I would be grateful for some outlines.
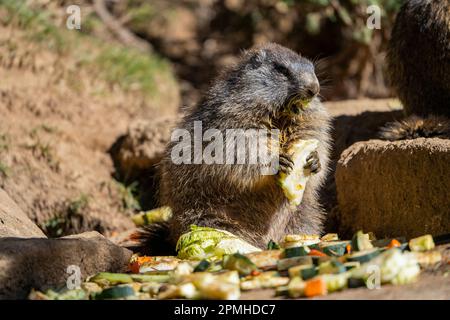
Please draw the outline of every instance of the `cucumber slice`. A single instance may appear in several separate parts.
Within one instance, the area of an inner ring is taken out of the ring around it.
[[[347,262],[343,264],[346,268],[348,270],[355,268],[361,267],[360,266],[360,262],[356,261],[352,261],[354,262]]]
[[[310,264],[312,265],[301,265],[292,267],[288,269],[289,277],[292,278],[299,277],[304,280],[307,280],[312,278],[318,274],[317,269],[314,265]]]
[[[367,249],[369,250],[360,251],[356,252],[346,257],[348,262],[352,262],[356,261],[362,263],[363,263],[367,262],[374,258],[380,254],[380,250],[377,248]]]
[[[280,271],[284,271],[294,266],[301,265],[312,265],[312,258],[309,256],[298,256],[300,257],[295,257],[282,259],[277,262],[277,269]]]
[[[252,271],[257,270],[257,266],[247,257],[241,254],[237,253],[233,254],[224,256],[223,261],[223,266],[225,269],[232,270],[236,270],[241,275],[247,275],[251,273]]]
[[[364,233],[360,230],[353,236],[352,241],[352,250],[357,251],[362,251],[367,250],[373,248],[373,246],[370,240],[369,234]]]
[[[348,288],[357,288],[366,286],[365,280],[361,278],[357,278],[351,277],[349,279],[348,277],[347,284]]]
[[[193,271],[194,272],[201,272],[205,271],[210,267],[211,263],[208,261],[204,259],[197,264]]]
[[[135,292],[131,286],[125,285],[123,286],[118,286],[105,289],[101,292],[93,295],[94,300],[114,299],[118,299],[136,295],[135,294]]]
[[[268,242],[267,249],[268,250],[273,250],[280,249],[279,243],[278,245],[275,241],[271,240]]]
[[[387,246],[391,243],[391,241],[395,239],[401,243],[402,245],[405,243],[407,244],[406,238],[404,237],[397,237],[395,238],[389,238],[377,240],[372,241],[372,244],[374,247],[383,248]]]
[[[346,248],[347,245],[350,244],[350,241],[331,241],[327,242],[324,242],[320,244],[320,249],[326,254],[332,256],[341,256],[345,254]]]
[[[313,264],[317,266],[320,265],[320,264],[325,262],[331,260],[331,257],[327,256],[312,256],[313,262]]]
[[[411,239],[409,242],[409,247],[411,251],[425,251],[433,249],[435,246],[432,236],[428,234],[417,238]]]
[[[300,256],[307,256],[310,251],[310,249],[306,246],[302,246],[298,247],[286,248],[284,251],[284,257],[287,258],[295,257]]]
[[[334,259],[327,261],[320,264],[318,268],[319,274],[336,274],[343,273],[347,270],[345,266],[340,262]]]

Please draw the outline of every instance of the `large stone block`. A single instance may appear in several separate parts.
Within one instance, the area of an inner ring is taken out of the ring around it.
[[[413,237],[428,233],[436,235],[450,232],[450,140],[421,138],[419,139],[391,142],[376,140],[355,143],[343,152],[338,162],[335,176],[339,209],[339,232],[347,236],[359,229],[373,232],[379,237],[400,236]]]
[[[36,238],[0,238],[0,299],[22,299],[27,297],[31,289],[45,290],[51,288],[59,288],[64,287],[71,276],[76,276],[77,268],[80,272],[80,281],[84,281],[87,277],[100,272],[122,272],[127,270],[127,265],[131,256],[132,252],[114,244],[96,232],[88,232],[83,234],[56,239]]]

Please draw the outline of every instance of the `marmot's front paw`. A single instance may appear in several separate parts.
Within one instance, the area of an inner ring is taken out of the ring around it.
[[[279,170],[287,175],[292,171],[294,167],[294,163],[290,155],[286,154],[280,154],[279,159]]]
[[[321,165],[319,157],[317,151],[313,151],[307,158],[307,162],[304,166],[305,169],[308,169],[314,174],[318,173],[321,169]]]

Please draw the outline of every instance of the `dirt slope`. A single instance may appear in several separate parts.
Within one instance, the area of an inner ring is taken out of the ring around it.
[[[113,179],[114,168],[108,150],[120,135],[124,134],[131,119],[138,117],[151,119],[176,112],[179,101],[178,88],[168,68],[155,71],[156,94],[150,94],[132,84],[128,87],[122,86],[119,80],[120,73],[109,78],[104,76],[107,69],[96,66],[97,61],[91,57],[116,50],[115,46],[105,49],[83,36],[75,36],[74,43],[63,43],[63,50],[50,46],[53,34],[41,41],[36,41],[37,35],[33,25],[24,27],[18,22],[7,20],[11,13],[0,6],[0,61],[0,185],[17,203],[26,214],[50,235],[56,236],[88,230],[96,230],[107,234],[111,231],[128,229],[133,226],[128,217],[132,209],[127,205],[131,191]],[[65,30],[55,29],[64,41],[70,41]],[[114,65],[105,68],[118,67]]]

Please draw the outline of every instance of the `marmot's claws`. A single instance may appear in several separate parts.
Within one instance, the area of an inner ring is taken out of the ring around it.
[[[294,164],[290,156],[285,154],[284,155],[280,155],[279,161],[280,171],[286,174],[288,174],[293,170],[294,166]]]
[[[319,157],[317,151],[313,151],[307,158],[307,162],[304,166],[305,169],[308,169],[314,174],[318,173],[321,169],[321,165]]]

